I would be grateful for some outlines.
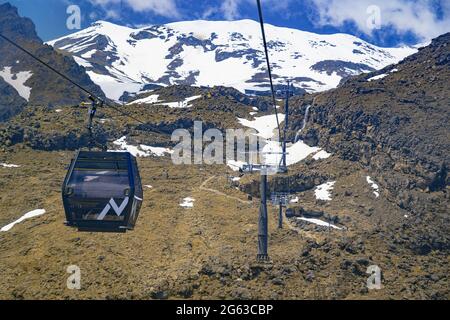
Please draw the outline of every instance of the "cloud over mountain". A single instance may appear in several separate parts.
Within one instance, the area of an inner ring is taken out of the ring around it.
[[[361,0],[357,1],[349,0],[309,0],[315,7],[315,22],[320,25],[342,26],[345,22],[353,22],[363,32],[369,35],[375,30],[371,26],[370,20],[378,9],[381,27],[393,27],[399,34],[403,33],[412,32],[423,41],[428,40],[446,32],[450,31],[450,2],[446,0],[442,1],[422,0],[415,1],[399,0]]]

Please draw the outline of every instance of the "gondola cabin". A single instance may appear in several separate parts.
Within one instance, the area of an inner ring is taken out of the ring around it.
[[[71,163],[62,188],[62,197],[68,226],[78,228],[79,231],[96,232],[125,232],[134,228],[143,200],[143,192],[136,158],[127,152],[98,152],[78,151]]]

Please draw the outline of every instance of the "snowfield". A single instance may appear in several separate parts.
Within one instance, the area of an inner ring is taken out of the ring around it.
[[[102,88],[108,98],[118,100],[126,90],[131,93],[139,92],[148,83],[160,85],[187,84],[198,86],[226,86],[233,87],[241,91],[267,91],[269,86],[257,77],[266,72],[259,23],[251,20],[229,21],[209,21],[199,20],[172,23],[164,25],[156,25],[135,29],[103,21],[98,21],[88,28],[48,43],[56,48],[68,51],[76,57],[75,61],[86,68],[91,79]],[[395,48],[383,48],[372,45],[354,36],[343,34],[321,35],[294,29],[278,27],[267,24],[266,28],[272,63],[277,66],[273,71],[276,76],[275,85],[284,84],[286,79],[292,79],[293,84],[310,92],[317,92],[335,88],[343,77],[381,69],[417,52],[416,48],[407,47]],[[96,69],[95,64],[99,64],[105,68]]]
[[[27,213],[17,220],[5,226],[0,229],[1,232],[6,232],[11,230],[15,225],[24,221],[25,220],[40,216],[46,213],[46,210],[42,209],[38,209]]]

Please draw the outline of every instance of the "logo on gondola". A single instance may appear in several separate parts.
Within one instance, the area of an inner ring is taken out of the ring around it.
[[[100,214],[97,219],[98,220],[103,220],[110,210],[113,209],[117,216],[120,216],[125,209],[129,201],[129,197],[126,197],[120,206],[121,207],[118,206],[113,198],[111,198],[109,202]]]

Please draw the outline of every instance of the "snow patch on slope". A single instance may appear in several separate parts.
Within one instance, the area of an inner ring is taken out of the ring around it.
[[[331,201],[332,200],[331,196],[331,192],[333,189],[336,182],[334,181],[332,182],[328,182],[324,184],[318,186],[315,190],[315,195],[317,200],[327,201]]]
[[[195,199],[190,197],[186,197],[188,198],[184,198],[182,203],[180,205],[181,207],[186,208],[193,208],[194,206]]]
[[[200,94],[199,96],[195,96],[184,99],[186,100],[175,102],[163,103],[159,103],[159,105],[163,105],[168,107],[171,108],[189,108],[193,106],[189,104],[189,103],[196,100],[201,98],[202,97]]]
[[[383,73],[385,74],[379,74],[381,75],[374,76],[368,79],[367,81],[369,81],[369,82],[382,79],[388,76],[389,74],[387,73]],[[390,73],[394,73],[398,72],[398,69],[396,68],[393,69],[388,72]]]
[[[83,67],[87,68],[91,68],[93,67],[91,63],[90,63],[84,59],[76,56],[73,56],[74,59],[77,64]]]
[[[382,79],[384,78],[389,74],[381,74],[376,76],[375,76],[368,79],[369,82]]]
[[[234,171],[237,172],[245,165],[248,163],[242,161],[228,160],[227,162],[227,166]]]
[[[128,80],[124,77],[119,78],[111,77],[112,76],[98,74],[92,71],[88,71],[87,73],[90,77],[93,82],[99,85],[107,97],[111,99],[116,101],[120,101],[120,97],[122,96],[125,91],[130,92],[138,92],[143,88],[143,84],[135,82]]]
[[[159,95],[157,94],[153,94],[155,95],[151,95],[145,98],[140,99],[133,101],[130,103],[128,103],[128,105],[139,104],[153,104],[159,102]]]
[[[4,67],[0,72],[0,77],[1,77],[18,92],[21,97],[28,101],[30,97],[31,93],[31,88],[25,85],[25,82],[33,75],[31,71],[24,71],[13,74],[11,71],[12,67]]]
[[[330,223],[323,221],[319,219],[309,218],[299,217],[298,220],[300,220],[315,224],[320,226],[334,228],[332,229],[342,230],[342,228],[336,226]]]
[[[136,157],[147,157],[154,156],[161,157],[167,154],[171,154],[174,152],[168,148],[154,147],[148,146],[142,144],[138,146],[129,145],[126,140],[128,138],[125,136],[113,142],[113,144],[119,147],[119,150],[109,150],[109,152],[115,152],[126,151]]]
[[[320,151],[313,156],[314,161],[315,160],[327,159],[333,155],[329,153],[324,150],[322,150]]]
[[[371,186],[374,191],[373,192],[376,197],[377,198],[378,198],[380,194],[379,193],[379,188],[378,184],[375,183],[370,176],[367,176],[366,179],[367,183]]]
[[[297,195],[296,197],[290,200],[291,205],[292,204],[295,204],[299,202],[299,198]]]
[[[241,118],[238,118],[239,123],[244,126],[254,129],[258,132],[258,136],[264,139],[270,139],[274,137],[275,133],[274,131],[277,127],[276,115],[268,115],[260,117],[255,117],[254,120],[249,120]],[[285,118],[285,114],[278,114],[278,118],[281,125]]]
[[[262,163],[266,165],[277,166],[280,164],[282,157],[282,147],[280,142],[272,140],[276,135],[277,123],[275,115],[265,115],[267,116],[256,117],[252,120],[238,118],[239,123],[242,125],[256,130],[259,137],[265,140],[265,144],[262,149]],[[318,147],[310,147],[301,140],[300,140],[295,143],[288,146],[287,149],[286,164],[289,166],[296,164],[310,156],[315,153],[314,160],[326,159],[332,155]],[[227,165],[233,170],[238,171],[246,163],[241,161],[228,161]],[[280,124],[285,121],[285,114],[280,114],[278,115]]]
[[[305,159],[310,155],[317,152],[321,149],[317,147],[311,147],[306,144],[302,141],[299,141],[294,144],[288,147],[287,148],[286,164],[289,166],[297,163]],[[282,158],[282,148],[280,143],[275,141],[270,141],[263,147],[264,164],[276,166],[279,165]]]
[[[21,167],[19,165],[11,164],[4,163],[0,163],[0,166],[6,168],[17,168]]]
[[[20,223],[25,220],[28,219],[43,215],[44,214],[46,213],[46,210],[42,209],[38,209],[27,213],[17,220],[5,226],[0,229],[1,232],[6,232],[11,230],[16,224]]]
[[[154,94],[147,97],[130,102],[128,105],[139,104],[154,104],[162,106],[166,106],[170,108],[189,108],[193,106],[188,103],[199,99],[203,96],[200,95],[189,97],[181,101],[171,102],[164,102],[163,100],[159,100],[159,96],[158,94]]]

